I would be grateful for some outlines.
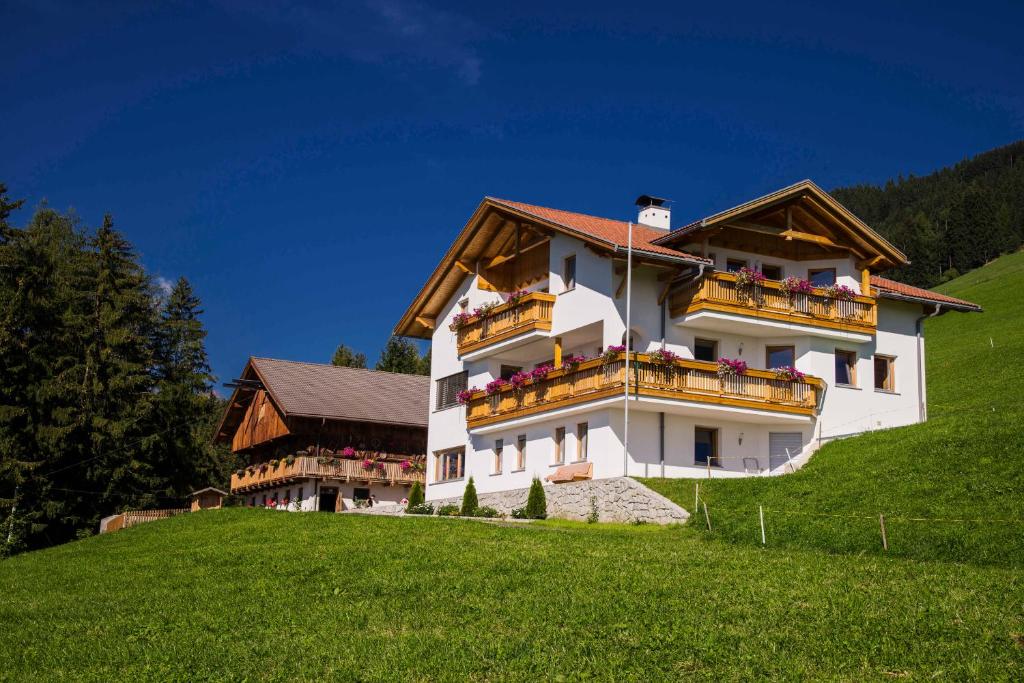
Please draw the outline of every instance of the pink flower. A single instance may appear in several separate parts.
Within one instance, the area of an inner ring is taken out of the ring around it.
[[[534,380],[540,380],[546,378],[546,377],[550,371],[554,370],[553,366],[545,364],[537,367],[530,373]]]
[[[459,404],[464,405],[468,403],[471,399],[474,394],[480,390],[475,386],[459,392],[456,397]]]
[[[573,369],[581,363],[587,360],[585,356],[569,354],[564,356],[562,365],[563,369]]]
[[[666,365],[671,365],[681,358],[676,353],[666,348],[659,348],[650,354],[652,361]]]
[[[737,359],[730,359],[722,357],[717,360],[718,366],[717,373],[720,378],[745,374],[748,368],[747,362]]]
[[[762,284],[766,278],[761,272],[747,267],[742,267],[736,274],[736,284],[741,287],[746,286]]]
[[[356,456],[356,452],[354,448],[350,446],[347,446],[341,450],[341,455],[346,458],[353,458]]]
[[[400,467],[403,472],[409,471],[413,466],[412,462],[408,460],[404,460],[400,463]]]
[[[461,312],[454,315],[451,323],[448,328],[452,331],[456,331],[467,324],[472,319],[472,315],[466,312]]]
[[[500,390],[509,383],[500,377],[495,379],[488,383],[485,387],[485,391],[487,395],[492,395],[500,391]]]
[[[522,389],[531,377],[531,373],[517,372],[510,377],[509,382],[514,389]]]
[[[781,290],[785,295],[790,296],[796,294],[809,294],[813,292],[813,285],[807,280],[800,278],[791,276],[784,279],[781,284]]]
[[[516,304],[529,293],[525,290],[517,290],[510,293],[508,296],[507,302],[511,304]]]
[[[805,373],[801,372],[794,367],[790,366],[781,366],[783,367],[773,368],[771,370],[775,375],[777,379],[789,381],[803,381],[806,377]]]

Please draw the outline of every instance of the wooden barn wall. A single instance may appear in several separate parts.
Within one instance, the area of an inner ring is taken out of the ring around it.
[[[261,389],[257,391],[239,426],[232,439],[232,452],[239,452],[274,439],[280,438],[289,434],[289,430],[282,417],[273,404],[266,391]]]

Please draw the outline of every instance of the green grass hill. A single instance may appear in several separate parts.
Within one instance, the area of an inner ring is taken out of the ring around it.
[[[925,322],[929,420],[924,424],[880,431],[824,445],[801,471],[783,477],[701,481],[701,495],[712,517],[712,536],[740,543],[761,544],[757,506],[764,505],[771,545],[855,553],[882,552],[878,514],[886,514],[891,554],[917,558],[1024,565],[1024,372],[1024,251],[1001,258],[940,288],[941,292],[982,304],[984,313],[949,313]],[[688,508],[693,507],[695,481],[650,479],[644,482]],[[922,521],[918,519],[965,520],[972,521]]]
[[[1023,680],[1024,671],[1024,581],[1021,577],[1021,527],[994,522],[1024,517],[1021,477],[1021,336],[1024,254],[1006,257],[947,286],[946,291],[983,303],[985,314],[944,316],[928,323],[931,421],[926,425],[880,432],[828,445],[800,473],[770,480],[712,481],[703,491],[716,524],[709,535],[701,517],[681,528],[555,522],[494,524],[458,519],[392,518],[232,509],[189,514],[0,561],[0,680],[348,681],[681,680]],[[891,552],[880,551],[875,518],[879,510],[891,516]],[[653,483],[692,507],[693,481]],[[898,521],[917,515],[985,519],[986,523]],[[762,549],[756,520],[756,505],[767,508],[769,545]],[[783,512],[824,511],[841,517],[811,517]]]

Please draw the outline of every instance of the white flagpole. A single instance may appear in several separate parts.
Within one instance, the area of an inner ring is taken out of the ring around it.
[[[625,377],[624,390],[624,476],[628,476],[629,446],[629,400],[630,378],[631,330],[631,291],[632,269],[632,241],[633,225],[630,220],[628,227],[627,258],[627,271],[626,276],[627,280],[626,303],[625,363],[624,370]]]

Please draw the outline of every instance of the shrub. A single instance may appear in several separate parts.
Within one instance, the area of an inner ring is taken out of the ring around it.
[[[528,518],[526,514],[526,508],[513,508],[511,512],[511,517],[515,519],[526,519]]]
[[[407,507],[406,512],[407,514],[422,515],[434,515],[434,506],[431,504],[422,502],[415,505],[411,505]]]
[[[464,492],[460,514],[463,516],[473,516],[479,505],[473,477],[470,476]]]
[[[526,517],[530,519],[546,519],[546,497],[540,479],[535,477],[531,485],[525,510]]]
[[[416,480],[411,489],[408,497],[407,512],[412,510],[412,508],[423,504],[425,499],[423,488],[420,482]]]
[[[591,496],[590,501],[590,511],[586,519],[587,523],[593,524],[599,522],[599,509],[598,511],[596,496]]]
[[[474,512],[473,516],[480,518],[498,518],[502,516],[498,510],[489,506],[484,506],[482,507],[478,507]]]
[[[459,516],[460,510],[459,506],[452,504],[447,504],[442,506],[437,509],[437,514],[440,516]]]

